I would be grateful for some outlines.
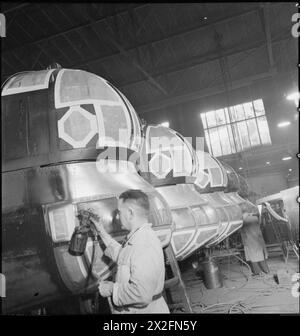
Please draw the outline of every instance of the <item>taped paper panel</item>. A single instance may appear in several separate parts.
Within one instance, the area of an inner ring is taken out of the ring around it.
[[[182,143],[182,145],[179,149],[175,147],[172,151],[173,161],[173,175],[174,177],[187,176],[192,176],[193,170],[193,162],[192,158],[191,153],[185,143]]]
[[[226,223],[228,222],[228,218],[226,213],[224,209],[220,208],[216,208],[216,211],[218,215],[221,222],[226,222]]]
[[[208,219],[208,224],[212,224],[219,223],[219,218],[215,209],[209,205],[202,205],[202,208],[205,212]]]
[[[55,85],[55,107],[60,108],[73,105],[96,103],[103,103],[113,105],[120,105],[125,106],[118,94],[108,85],[104,79],[94,74],[80,70],[63,69],[58,74]]]
[[[140,122],[137,115],[135,110],[131,104],[125,96],[119,91],[118,91],[126,103],[130,111],[133,121],[134,131],[134,135],[133,140],[132,149],[138,151],[141,145],[142,138],[141,137],[141,127]]]
[[[49,216],[51,233],[53,242],[60,242],[69,241],[71,237],[75,227],[75,223],[74,208],[72,204],[59,208],[55,208],[49,211]]]
[[[207,225],[208,223],[208,219],[205,213],[201,207],[193,207],[192,209],[193,213],[197,219],[197,222],[198,226],[201,225]]]
[[[78,110],[73,112],[72,116],[69,117],[65,122],[65,132],[71,136],[74,140],[79,141],[83,140],[90,131],[91,129],[90,123],[88,119],[86,119]]]
[[[176,234],[173,233],[171,241],[172,246],[175,253],[176,257],[178,257],[178,254],[188,246],[191,241],[192,237],[193,238],[195,231],[183,231],[181,232],[176,232]]]
[[[118,144],[123,144],[129,147],[130,145],[131,123],[127,112],[120,106],[101,106],[103,120],[105,132],[105,136],[110,139],[114,140]]]
[[[7,84],[4,87],[2,91],[2,96],[38,90],[45,89],[49,87],[49,81],[51,75],[55,69],[49,70],[43,70],[39,71],[25,72],[18,74],[9,80]]]
[[[198,174],[196,182],[199,186],[203,188],[207,186],[209,182],[211,187],[224,187],[226,186],[225,181],[226,183],[226,179],[224,177],[224,170],[221,165],[219,161],[215,160],[209,153],[202,151],[197,151],[197,155],[199,164],[198,168]],[[207,174],[204,170],[205,169],[209,170],[208,171],[208,177]],[[209,178],[207,181],[207,177]]]
[[[52,228],[53,228],[54,239],[57,241],[67,238],[67,228],[66,226],[67,222],[66,218],[65,209],[59,209],[53,212],[53,224]]]
[[[192,228],[196,226],[196,224],[192,215],[189,210],[188,210],[185,208],[181,209],[176,209],[172,210],[173,220],[175,224],[176,230],[190,227],[191,228],[192,226]]]
[[[173,170],[173,177],[189,176],[193,176],[194,171],[195,169],[193,159],[193,150],[186,139],[185,139],[173,130],[159,125],[157,126],[151,126],[147,127],[146,134],[146,154],[155,153],[159,153],[166,152],[170,153],[171,157],[171,167]]]
[[[96,120],[96,117],[92,114],[79,106],[72,106],[58,122],[58,136],[65,141],[71,145],[75,148],[85,148],[89,142],[98,132]]]
[[[197,238],[197,239],[196,243],[198,244],[197,248],[198,248],[204,244],[209,240],[214,237],[217,233],[217,226],[216,228],[210,229],[206,229],[202,230]]]
[[[176,135],[175,131],[172,130],[168,128],[158,125],[156,126],[151,126],[147,127],[146,132],[146,150],[147,154],[152,153],[156,153],[159,149],[164,150],[170,150],[171,146],[174,148],[178,148],[182,147],[183,143],[180,138]]]
[[[99,140],[98,138],[97,148],[108,146],[117,147],[123,147],[130,148],[131,122],[127,110],[124,110],[123,106],[114,106],[102,105],[96,104],[95,109],[97,118],[99,134]]]

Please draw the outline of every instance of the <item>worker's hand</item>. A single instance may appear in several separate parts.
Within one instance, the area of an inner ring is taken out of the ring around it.
[[[110,235],[107,231],[107,230],[109,227],[110,222],[106,219],[105,221],[103,218],[99,217],[99,220],[98,220],[94,218],[90,218],[91,222],[93,223],[98,234],[101,238],[105,245],[108,246],[112,241],[112,239]]]
[[[92,218],[90,218],[90,221],[94,224],[96,229],[100,235],[107,234],[107,233],[104,227],[104,222],[102,218],[100,217],[98,222],[96,219]]]
[[[99,284],[98,288],[100,293],[102,297],[108,297],[112,295],[113,289],[113,285],[114,283],[110,281],[101,281]]]

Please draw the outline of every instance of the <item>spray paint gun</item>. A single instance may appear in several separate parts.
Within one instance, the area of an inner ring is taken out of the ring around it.
[[[94,224],[91,219],[91,218],[99,222],[99,216],[93,213],[91,209],[86,210],[80,210],[77,216],[79,220],[80,225],[76,227],[71,238],[69,246],[69,253],[75,256],[82,256],[85,251],[87,243],[89,237],[92,237],[93,240],[97,240],[98,232]]]

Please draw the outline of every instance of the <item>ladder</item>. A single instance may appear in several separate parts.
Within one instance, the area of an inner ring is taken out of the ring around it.
[[[165,294],[170,311],[175,310],[173,309],[183,308],[185,313],[193,313],[193,312],[190,300],[186,290],[186,288],[181,276],[181,272],[178,264],[173,250],[171,244],[164,248],[164,252],[166,264],[166,277],[164,289]],[[181,298],[181,302],[174,302],[171,295],[170,288],[174,287],[174,285],[178,287]],[[171,278],[167,268],[168,264],[170,266],[173,276]]]
[[[271,224],[272,229],[276,238],[278,245],[280,248],[285,262],[287,262],[288,256],[288,250],[286,244],[281,235],[279,231],[273,221],[269,212],[267,214],[267,218],[266,218],[269,224]]]
[[[284,239],[281,234],[280,231],[277,226],[276,223],[274,223],[270,213],[269,210],[265,219],[271,226],[277,241],[277,244],[270,244],[266,246],[271,248],[278,245],[281,250],[284,259],[287,264],[290,250],[295,254],[299,261],[299,250],[297,245],[293,239],[290,229],[288,229],[288,239]],[[288,222],[287,226],[290,227],[290,223]]]

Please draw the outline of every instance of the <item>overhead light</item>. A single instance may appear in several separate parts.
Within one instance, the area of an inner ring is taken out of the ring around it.
[[[163,122],[162,121],[161,126],[165,127],[169,127],[169,122]]]
[[[290,156],[286,156],[288,157],[283,157],[282,160],[284,161],[292,159],[292,157]]]
[[[160,123],[160,126],[167,127],[169,127],[169,122],[168,121]]]
[[[291,122],[289,121],[284,121],[286,122],[281,122],[276,126],[281,127],[285,127],[291,124]]]
[[[197,261],[193,261],[192,264],[193,269],[197,269],[199,266],[199,262]]]
[[[296,106],[297,108],[299,103],[300,93],[298,92],[294,92],[290,94],[285,98],[288,100],[294,100]]]
[[[268,161],[265,163],[268,165],[271,163]]]
[[[242,170],[244,168],[240,167],[239,166],[239,170]]]
[[[292,170],[290,167],[289,171],[291,172]]]

